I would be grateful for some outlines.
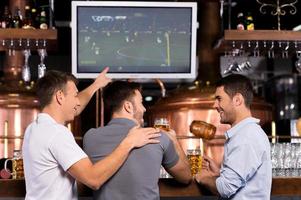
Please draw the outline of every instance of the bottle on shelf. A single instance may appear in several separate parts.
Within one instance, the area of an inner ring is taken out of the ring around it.
[[[7,5],[6,7],[5,5],[3,18],[1,24],[1,28],[12,28],[13,26],[13,22],[12,15]]]
[[[4,7],[2,10],[0,6],[0,28],[2,28],[2,23],[4,15]]]
[[[16,6],[15,13],[13,19],[13,28],[22,28],[22,17],[23,19],[20,9],[17,7]]]
[[[39,28],[39,16],[37,12],[37,9],[33,7],[31,10],[31,14],[32,22],[34,28]]]
[[[237,30],[245,30],[245,20],[244,15],[241,11],[239,14],[238,12],[237,19]]]
[[[48,29],[48,26],[46,12],[45,10],[42,6],[39,19],[39,28],[42,29]]]
[[[49,29],[53,29],[54,27],[54,15],[53,11],[54,5],[54,1],[52,0],[53,1],[47,0],[40,0],[35,2],[37,2],[37,4],[36,4],[40,11],[46,11],[45,12],[46,16],[46,20],[47,28]],[[38,12],[40,13],[42,12]]]
[[[25,16],[23,22],[23,27],[21,28],[28,29],[32,29],[34,28],[32,16],[32,12],[29,5],[26,5],[25,8]]]
[[[253,17],[251,13],[249,11],[246,17],[246,29],[249,30],[254,30],[255,29]]]
[[[0,1],[0,28],[2,28],[2,23],[4,20],[4,13],[5,7],[7,4],[7,2],[5,1]]]

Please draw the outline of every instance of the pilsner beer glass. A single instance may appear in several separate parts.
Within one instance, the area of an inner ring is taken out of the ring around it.
[[[199,149],[190,149],[188,150],[187,151],[187,157],[190,165],[191,173],[193,176],[197,174],[199,171],[200,173],[202,163],[202,159],[201,150]]]
[[[162,117],[160,118],[155,118],[154,125],[155,128],[159,128],[165,131],[169,131],[170,129],[169,120],[168,122],[167,118]]]

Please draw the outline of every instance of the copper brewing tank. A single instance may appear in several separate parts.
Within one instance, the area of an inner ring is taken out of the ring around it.
[[[11,93],[4,93],[0,94],[0,131],[1,129],[0,136],[0,158],[4,157],[8,158],[13,156],[13,150],[17,149],[21,149],[22,144],[23,140],[23,136],[26,128],[28,124],[32,122],[34,118],[36,118],[38,111],[37,107],[39,106],[38,102],[34,96],[29,94],[26,94],[10,92]]]
[[[182,88],[175,90],[169,97],[160,99],[148,112],[148,119],[151,125],[156,117],[165,117],[169,120],[171,128],[174,129],[179,137],[179,141],[182,147],[185,151],[188,149],[199,148],[203,149],[205,154],[213,158],[217,163],[221,163],[223,156],[223,151],[224,139],[203,140],[199,138],[191,138],[191,136],[195,136],[190,132],[189,126],[193,120],[200,120],[217,126],[216,135],[224,135],[224,132],[231,127],[224,124],[220,124],[220,117],[217,111],[213,108],[215,88],[210,86],[199,87],[199,85],[194,85],[194,86]],[[257,98],[255,98],[251,106],[252,115],[261,120],[260,123],[263,127],[269,127],[272,120],[272,106]]]
[[[35,119],[39,110],[38,109],[39,104],[34,94],[33,88],[34,84],[33,82],[25,84],[22,80],[21,73],[24,62],[24,57],[22,49],[5,49],[6,53],[4,67],[3,69],[4,75],[1,79],[0,84],[0,158],[7,157],[13,157],[13,150],[17,150],[21,149],[24,133],[27,126],[30,123]],[[28,1],[26,0],[9,0],[9,8],[12,12],[17,6],[24,14],[24,8]]]
[[[25,84],[22,80],[21,75],[22,62],[24,59],[22,51],[16,50],[15,49],[14,56],[7,56],[4,69],[4,76],[1,81],[0,88],[0,154],[0,158],[5,157],[13,157],[13,150],[17,150],[21,149],[23,138],[24,133],[27,126],[30,123],[36,118],[38,111],[39,103],[36,98],[34,94],[33,88],[34,84],[33,82]]]

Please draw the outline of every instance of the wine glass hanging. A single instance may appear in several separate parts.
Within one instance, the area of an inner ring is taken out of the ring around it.
[[[40,57],[40,64],[38,64],[38,78],[42,78],[45,75],[46,71],[46,65],[44,64],[44,60],[47,55],[47,53],[46,49],[38,49],[38,53]]]
[[[22,69],[22,78],[25,82],[29,82],[31,79],[31,75],[30,68],[28,62],[29,58],[31,54],[31,53],[30,49],[25,49],[24,51],[23,49],[24,59],[24,65]]]
[[[24,65],[22,66],[21,73],[23,81],[28,82],[32,81],[31,80],[32,75],[31,73],[31,69],[29,65],[29,58],[31,55],[31,50],[36,50],[38,53],[40,59],[40,63],[38,65],[38,78],[39,78],[43,77],[46,72],[46,66],[44,62],[45,58],[47,55],[47,50],[46,52],[47,45],[47,41],[44,39],[25,39],[19,38],[21,39],[3,39],[2,42],[2,47],[8,49],[8,55],[11,56],[15,56],[15,51],[22,51],[22,52],[24,56]]]

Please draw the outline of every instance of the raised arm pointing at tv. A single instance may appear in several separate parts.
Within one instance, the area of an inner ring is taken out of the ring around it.
[[[110,82],[111,82],[111,79],[106,76],[107,72],[109,71],[109,67],[106,67],[98,76],[90,86],[89,86],[78,94],[79,102],[80,100],[80,105],[77,109],[77,114],[80,114],[82,111],[86,106],[92,97],[95,92],[99,89],[104,87],[105,86]]]

